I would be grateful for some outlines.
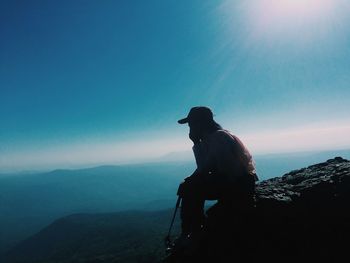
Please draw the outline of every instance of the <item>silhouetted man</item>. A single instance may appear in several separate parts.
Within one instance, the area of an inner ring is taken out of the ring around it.
[[[192,175],[186,178],[184,182],[180,184],[178,194],[182,199],[181,206],[182,234],[180,238],[187,238],[200,230],[205,220],[204,209],[205,200],[217,200],[222,203],[227,204],[234,209],[239,207],[252,205],[254,192],[255,182],[257,179],[251,154],[238,138],[222,128],[219,124],[214,121],[211,109],[202,106],[200,107],[193,107],[186,118],[179,120],[178,123],[183,124],[188,123],[190,131],[189,138],[194,142],[193,149],[192,147],[197,165],[197,168]]]

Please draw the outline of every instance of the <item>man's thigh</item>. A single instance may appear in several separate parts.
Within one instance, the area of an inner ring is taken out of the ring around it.
[[[215,182],[204,181],[196,180],[187,180],[180,184],[177,195],[178,194],[180,197],[184,197],[197,198],[208,200],[215,200],[219,199],[222,195],[225,187]]]

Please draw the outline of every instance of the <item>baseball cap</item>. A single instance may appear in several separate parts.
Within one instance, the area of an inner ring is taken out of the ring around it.
[[[211,109],[207,107],[203,106],[198,106],[191,108],[187,116],[187,117],[184,118],[179,120],[178,121],[179,124],[184,124],[190,122],[208,122],[213,120],[213,114]]]

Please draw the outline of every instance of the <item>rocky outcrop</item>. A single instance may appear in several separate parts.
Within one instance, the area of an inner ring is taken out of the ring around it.
[[[199,238],[199,242],[188,251],[169,258],[167,262],[225,262],[263,260],[277,260],[281,261],[298,260],[320,260],[335,261],[347,256],[347,249],[350,244],[350,161],[337,157],[327,161],[298,170],[292,171],[280,177],[267,180],[258,184],[256,190],[256,206],[248,211],[239,211],[217,204],[208,211],[207,225]]]

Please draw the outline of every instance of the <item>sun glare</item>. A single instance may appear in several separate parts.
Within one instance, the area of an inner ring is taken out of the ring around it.
[[[301,18],[307,20],[318,19],[329,14],[333,7],[336,1],[332,0],[262,0],[257,2],[261,11],[266,12],[266,16],[273,19],[277,17],[283,20],[290,19],[295,20],[295,18]]]
[[[341,0],[259,0],[257,1],[250,1],[247,10],[247,19],[253,38],[268,38],[275,40],[275,37],[287,39],[291,38],[294,42],[302,41],[314,40],[318,37],[327,35],[328,33],[332,31],[332,25],[337,18],[338,11],[341,6]]]

